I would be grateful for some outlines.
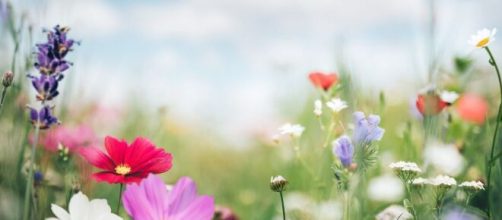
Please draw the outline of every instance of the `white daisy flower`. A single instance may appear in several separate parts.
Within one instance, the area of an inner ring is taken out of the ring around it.
[[[322,116],[322,104],[321,100],[316,100],[314,103],[314,111],[313,111],[315,115],[319,117],[321,114]]]
[[[477,190],[484,190],[484,184],[482,182],[478,181],[466,181],[464,182],[463,182],[458,186],[466,189]]]
[[[455,92],[451,91],[442,91],[440,95],[441,100],[443,100],[443,101],[451,104],[455,102],[459,97],[459,94]]]
[[[413,162],[400,161],[398,162],[392,163],[388,166],[391,168],[395,170],[402,171],[417,173],[423,172],[422,171],[418,166],[417,164]]]
[[[296,138],[300,137],[305,129],[302,125],[286,123],[287,124],[285,124],[279,128],[279,130],[280,134],[285,135],[289,135]]]
[[[449,176],[443,175],[439,175],[429,180],[430,184],[436,186],[440,186],[451,187],[457,185],[457,184],[456,180]]]
[[[113,214],[110,207],[105,199],[94,199],[89,201],[88,197],[81,192],[73,195],[69,203],[69,212],[58,206],[54,204],[51,205],[51,209],[56,218],[52,217],[45,220],[122,220],[122,218],[117,215]]]
[[[469,43],[471,45],[478,48],[483,48],[488,46],[491,42],[495,41],[495,39],[494,37],[496,33],[496,28],[494,28],[491,30],[485,28],[481,30],[480,30],[474,35],[472,35],[470,40]]]
[[[332,99],[326,103],[326,106],[331,109],[334,113],[337,113],[344,109],[348,107],[347,103],[339,98],[334,98]]]

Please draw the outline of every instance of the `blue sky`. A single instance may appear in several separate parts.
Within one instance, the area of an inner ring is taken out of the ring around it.
[[[337,71],[336,61],[342,61],[353,73],[361,85],[371,90],[401,91],[401,98],[406,98],[426,83],[427,57],[427,33],[429,9],[427,0],[309,0],[169,0],[135,1],[89,0],[85,1],[69,0],[15,0],[15,6],[30,11],[30,19],[38,29],[59,23],[72,26],[72,36],[81,40],[82,44],[73,55],[75,77],[84,90],[84,97],[98,99],[111,105],[119,105],[127,100],[132,92],[153,106],[169,106],[173,115],[194,123],[218,124],[223,135],[247,134],[263,127],[275,128],[278,124],[292,120],[281,115],[280,106],[282,100],[298,103],[298,110],[302,109],[308,95],[314,93],[305,76],[310,70]],[[466,43],[472,33],[483,27],[500,27],[500,10],[502,2],[497,0],[437,0],[437,49],[442,64],[448,66],[450,55],[455,54],[477,56]]]

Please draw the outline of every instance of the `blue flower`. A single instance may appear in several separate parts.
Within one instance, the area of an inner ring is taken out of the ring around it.
[[[39,184],[43,181],[44,177],[42,172],[40,171],[36,171],[34,174],[34,179],[35,185],[41,185]]]
[[[343,166],[347,167],[351,165],[354,153],[354,148],[349,137],[345,135],[339,138],[333,142],[333,152],[340,160],[343,165]]]
[[[46,105],[47,106],[41,107],[43,108],[38,111],[36,109],[29,107],[30,111],[30,117],[32,125],[41,129],[47,129],[51,127],[53,125],[58,123],[58,119],[52,115],[50,107]]]
[[[367,118],[363,112],[354,112],[353,116],[355,128],[353,136],[355,142],[359,144],[367,144],[373,142],[371,141],[376,141],[380,140],[383,136],[385,130],[379,126],[380,122],[380,117],[377,115],[369,115]]]
[[[51,100],[58,95],[59,95],[58,86],[63,77],[63,75],[40,75],[40,77],[37,77],[30,75],[27,76],[32,79],[32,84],[38,93],[36,97],[38,101],[47,101]]]

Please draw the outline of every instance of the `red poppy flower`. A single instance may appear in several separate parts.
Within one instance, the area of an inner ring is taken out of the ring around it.
[[[336,73],[331,73],[327,74],[320,72],[313,72],[309,74],[309,78],[314,85],[315,86],[321,88],[326,91],[327,90],[338,81],[338,77]]]
[[[477,124],[483,124],[486,118],[488,111],[488,104],[485,99],[477,95],[473,94],[465,94],[459,99],[457,106],[457,111],[462,119],[466,121],[471,122]]]
[[[419,94],[416,101],[416,106],[419,111],[422,115],[435,115],[439,114],[442,110],[448,106],[448,103],[442,100],[441,99],[438,95],[434,94]]]
[[[172,166],[172,156],[163,149],[155,147],[148,139],[137,137],[129,147],[126,141],[121,141],[113,137],[109,136],[105,138],[105,146],[107,154],[96,148],[90,147],[81,149],[80,153],[88,162],[104,171],[92,174],[92,176],[95,180],[100,182],[105,181],[109,183],[138,183],[150,173],[162,173],[168,171]]]

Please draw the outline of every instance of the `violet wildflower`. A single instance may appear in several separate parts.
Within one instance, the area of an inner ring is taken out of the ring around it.
[[[168,190],[160,177],[151,174],[139,184],[128,184],[122,198],[126,212],[134,219],[148,220],[167,219],[187,219],[208,220],[212,219],[214,211],[214,201],[212,197],[203,195],[202,197],[198,195],[195,183],[188,177],[183,177],[179,179],[177,183],[173,186],[172,190]]]
[[[335,154],[340,160],[344,167],[349,167],[352,163],[353,158],[354,154],[354,148],[351,141],[349,137],[345,135],[344,135],[334,141],[333,142],[333,154]]]
[[[52,115],[51,109],[45,102],[51,100],[60,93],[57,91],[59,82],[63,77],[62,73],[70,67],[70,63],[64,59],[68,52],[71,51],[75,41],[66,37],[70,28],[57,26],[51,31],[47,31],[47,40],[45,43],[37,44],[37,62],[33,65],[40,73],[39,77],[31,75],[27,75],[32,81],[32,85],[38,93],[36,97],[41,103],[43,107],[39,110],[30,107],[30,119],[35,129],[34,134],[34,139],[31,148],[31,165],[26,186],[24,202],[23,220],[29,220],[30,204],[30,197],[34,179],[33,176],[36,157],[36,147],[38,143],[40,129],[47,129],[58,122],[58,119]]]
[[[67,38],[68,27],[61,27],[58,25],[53,28],[53,31],[47,31],[47,42],[45,43],[37,44],[37,61],[34,66],[41,72],[39,73],[50,75],[55,74],[59,74],[68,69],[70,65],[70,63],[64,59],[68,52],[71,51],[75,41],[72,39]]]
[[[383,128],[379,127],[380,121],[380,117],[377,115],[369,115],[367,118],[363,112],[356,112],[353,114],[354,124],[355,124],[354,137],[355,142],[359,144],[367,144],[373,141],[381,140],[385,131]]]
[[[53,125],[58,123],[58,119],[52,115],[51,111],[52,111],[51,107],[50,107],[46,105],[39,110],[37,110],[34,108],[29,107],[30,111],[30,119],[33,126],[39,129],[47,129],[51,127]]]
[[[36,96],[37,100],[42,101],[49,101],[51,100],[58,95],[59,95],[58,87],[59,81],[61,81],[63,77],[62,75],[41,75],[37,77],[31,75],[27,76],[32,79],[32,84],[35,89],[36,89],[38,94]]]

